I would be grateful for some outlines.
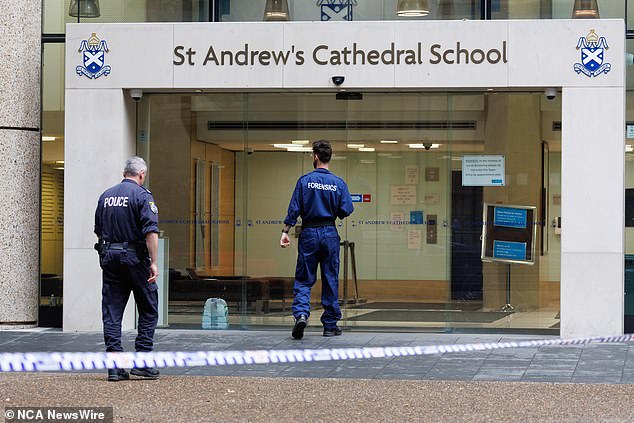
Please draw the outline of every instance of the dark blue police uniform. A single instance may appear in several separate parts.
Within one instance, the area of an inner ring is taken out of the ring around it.
[[[334,328],[342,316],[338,302],[338,282],[340,238],[335,225],[335,218],[343,219],[353,212],[352,202],[347,185],[343,180],[326,169],[319,168],[301,177],[298,181],[290,202],[284,224],[291,226],[296,225],[298,216],[302,217],[302,229],[298,244],[298,255],[294,285],[294,301],[292,307],[293,314],[296,318],[302,315],[310,316],[310,292],[316,280],[317,265],[320,265],[322,284],[322,305],[324,309],[321,319],[324,329]]]
[[[138,333],[135,343],[135,351],[152,351],[154,333],[158,318],[158,299],[157,284],[147,282],[150,275],[150,261],[145,241],[146,233],[159,232],[158,223],[158,211],[150,191],[130,179],[124,179],[122,182],[108,189],[100,196],[95,215],[95,226],[94,231],[100,240],[100,263],[103,273],[102,302],[102,314],[106,351],[123,351],[121,344],[121,323],[125,307],[132,291],[138,310]]]

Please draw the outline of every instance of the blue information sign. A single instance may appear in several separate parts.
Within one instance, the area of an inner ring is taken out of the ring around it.
[[[527,224],[527,210],[523,209],[503,207],[495,207],[494,212],[494,226],[500,226],[514,228],[526,228]]]
[[[493,243],[493,258],[499,259],[514,260],[526,260],[526,243],[506,241],[494,240]]]
[[[410,224],[423,224],[423,211],[410,211]]]
[[[362,194],[351,194],[352,203],[353,202],[362,202]]]

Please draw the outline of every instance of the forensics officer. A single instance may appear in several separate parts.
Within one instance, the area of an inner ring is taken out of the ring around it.
[[[346,183],[328,170],[332,154],[330,142],[321,140],[313,143],[313,166],[315,170],[299,178],[291,198],[280,241],[281,248],[290,246],[289,229],[297,223],[298,216],[302,218],[302,228],[298,244],[298,254],[294,285],[294,300],[292,308],[295,321],[292,331],[293,338],[302,339],[310,312],[310,292],[316,281],[317,265],[321,269],[323,313],[321,317],[324,336],[339,336],[342,332],[337,323],[342,317],[338,301],[338,280],[340,239],[335,224],[335,218],[343,219],[353,212],[352,200]]]
[[[100,196],[96,209],[94,231],[100,241],[94,247],[99,251],[100,263],[103,273],[102,300],[102,314],[104,339],[107,353],[123,351],[121,343],[121,324],[125,307],[132,291],[138,310],[138,334],[135,341],[135,349],[139,352],[152,351],[154,334],[158,319],[158,296],[156,280],[158,275],[157,259],[158,249],[158,210],[150,191],[143,187],[147,172],[147,165],[143,159],[135,156],[126,161],[123,173],[124,179],[118,184],[108,189]],[[155,379],[159,377],[159,371],[151,367],[133,368],[130,374],[148,379]],[[116,381],[129,379],[129,373],[124,369],[108,369],[108,381]]]

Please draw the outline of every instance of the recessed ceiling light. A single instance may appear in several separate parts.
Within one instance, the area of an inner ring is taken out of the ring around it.
[[[292,140],[292,144],[300,145],[304,145],[309,144],[310,141],[308,140]]]
[[[416,149],[426,149],[426,150],[439,148],[441,144],[423,143],[415,143],[413,144],[408,144],[409,148]]]
[[[287,150],[289,152],[312,152],[312,148],[308,147],[295,146],[293,147],[288,147]]]
[[[56,137],[52,136],[42,136],[42,141],[55,141],[56,139]]]
[[[358,149],[360,150],[358,151],[365,152],[374,152],[375,150],[375,148],[373,147],[362,147]]]
[[[396,144],[399,142],[396,140],[381,140],[380,143],[383,144]]]
[[[365,147],[365,145],[363,144],[347,144],[347,147],[350,148],[357,148],[357,149]]]
[[[273,144],[273,147],[276,148],[286,149],[290,148],[294,148],[298,147],[297,145],[288,143],[285,143],[281,144]]]

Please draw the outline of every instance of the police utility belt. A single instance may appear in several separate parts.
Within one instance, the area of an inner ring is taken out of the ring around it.
[[[135,241],[131,241],[118,243],[110,242],[101,239],[94,245],[94,249],[100,253],[104,253],[106,251],[135,251],[139,257],[143,257],[148,255],[147,245],[143,242]]]
[[[326,220],[319,220],[306,222],[302,222],[302,228],[314,228],[318,227],[335,226],[335,221],[333,220],[328,219]]]

